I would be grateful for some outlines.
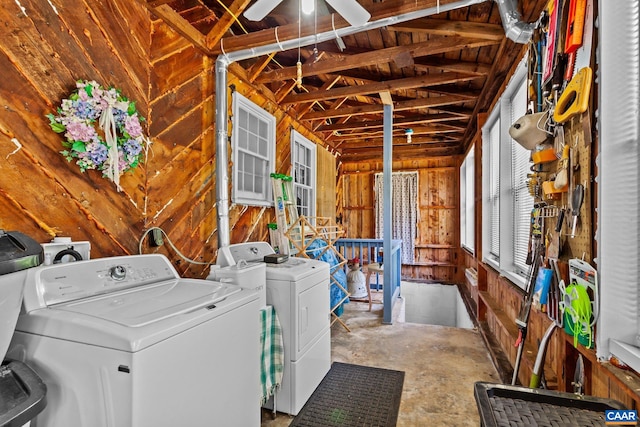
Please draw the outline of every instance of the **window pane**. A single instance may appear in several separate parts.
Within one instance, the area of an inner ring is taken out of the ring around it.
[[[249,120],[248,128],[249,132],[254,134],[257,135],[258,133],[258,124],[260,121],[259,117],[255,116],[256,115],[251,114]]]
[[[258,134],[263,140],[267,140],[269,136],[268,132],[269,130],[268,124],[266,121],[260,120],[259,123],[259,130]]]
[[[461,240],[461,244],[473,252],[475,245],[475,180],[474,151],[473,146],[462,163],[460,171],[460,223],[461,229],[460,234]]]
[[[258,146],[257,137],[254,133],[249,133],[248,136],[248,144],[247,149],[252,153],[257,153],[258,151]]]
[[[259,144],[258,150],[258,154],[263,157],[266,158],[268,155],[268,151],[269,147],[268,140],[263,138],[259,138],[258,141],[258,146]]]
[[[241,129],[247,129],[248,127],[248,120],[249,122],[248,116],[249,116],[247,111],[245,110],[240,110],[240,111],[238,115],[238,127]]]
[[[490,253],[499,260],[500,252],[500,179],[500,127],[500,118],[492,127],[490,134],[490,174],[490,192],[491,214],[491,225],[490,248]]]
[[[509,137],[511,145],[511,152],[512,170],[511,183],[514,197],[513,210],[513,227],[512,231],[514,239],[513,243],[514,249],[514,265],[519,273],[525,273],[529,270],[526,262],[529,249],[530,220],[530,214],[533,207],[533,198],[529,193],[527,184],[528,180],[527,175],[530,171],[530,152],[519,144]],[[511,98],[511,123],[515,122],[517,119],[526,113],[526,81],[523,80]]]
[[[238,132],[238,146],[241,148],[246,149],[248,145],[248,132],[244,129],[239,129]]]

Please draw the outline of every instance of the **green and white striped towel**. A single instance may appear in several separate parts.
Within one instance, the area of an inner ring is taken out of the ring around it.
[[[261,321],[261,335],[260,339],[261,349],[261,407],[266,402],[281,384],[284,366],[284,354],[282,332],[276,311],[272,306],[268,306],[260,311]]]

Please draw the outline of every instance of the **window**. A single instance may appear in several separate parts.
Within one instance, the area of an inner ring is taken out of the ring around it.
[[[600,97],[597,103],[599,107],[599,141],[597,190],[597,261],[600,311],[596,331],[597,358],[607,360],[612,354],[634,369],[640,372],[640,287],[637,282],[640,271],[640,219],[637,213],[640,200],[640,106],[640,40],[637,36],[640,30],[640,4],[636,2],[599,2],[599,19],[601,23],[599,58]]]
[[[249,205],[268,206],[272,204],[271,193],[270,173],[274,171],[275,145],[275,117],[270,114],[237,92],[233,92],[233,130],[232,134],[233,166],[233,175],[232,198],[234,203]]]
[[[475,160],[474,149],[472,146],[462,163],[460,170],[460,222],[461,230],[460,234],[461,240],[461,245],[472,253],[474,253],[475,239],[475,167],[474,162]]]
[[[520,286],[524,286],[527,272],[529,268],[526,262],[529,248],[530,214],[533,207],[533,199],[528,190],[527,177],[530,166],[530,152],[514,141],[508,132],[510,125],[526,113],[527,99],[526,60],[523,60],[509,83],[505,91],[491,113],[482,131],[483,149],[483,250],[484,260]]]
[[[316,196],[315,192],[316,182],[316,145],[295,130],[291,132],[291,149],[292,169],[294,193],[296,198],[296,204],[299,214],[309,217],[314,217],[316,212],[315,205]]]

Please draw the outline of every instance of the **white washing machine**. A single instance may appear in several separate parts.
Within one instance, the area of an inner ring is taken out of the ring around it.
[[[23,306],[7,356],[26,362],[41,376],[47,387],[47,408],[31,423],[35,427],[69,427],[260,426],[259,365],[259,341],[258,296],[256,292],[211,281],[181,278],[165,256],[154,254],[95,259],[29,269],[24,290]]]
[[[297,257],[289,257],[286,261],[278,264],[266,263],[266,303],[274,306],[282,328],[284,352],[284,367],[282,384],[275,396],[276,410],[293,415],[298,413],[329,370],[331,362],[330,311],[330,268],[327,262]],[[276,253],[267,242],[248,242],[221,248],[218,255],[218,264],[222,266],[232,265],[243,259],[248,263],[263,262],[264,256]],[[264,406],[271,409],[274,405],[273,398]]]

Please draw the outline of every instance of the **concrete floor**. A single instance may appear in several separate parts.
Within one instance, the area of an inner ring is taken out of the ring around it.
[[[337,321],[332,328],[332,360],[342,362],[405,371],[405,378],[397,426],[461,427],[481,425],[473,392],[473,386],[476,381],[500,382],[498,374],[492,363],[480,334],[475,330],[403,322],[404,318],[404,302],[401,298],[394,307],[394,324],[382,325],[382,304],[374,304],[372,312],[368,312],[368,303],[352,302],[348,303],[341,318],[352,331],[348,332]],[[287,414],[277,413],[274,420],[270,411],[262,410],[262,427],[275,427],[288,426],[293,418]],[[381,291],[374,298],[381,299]]]

